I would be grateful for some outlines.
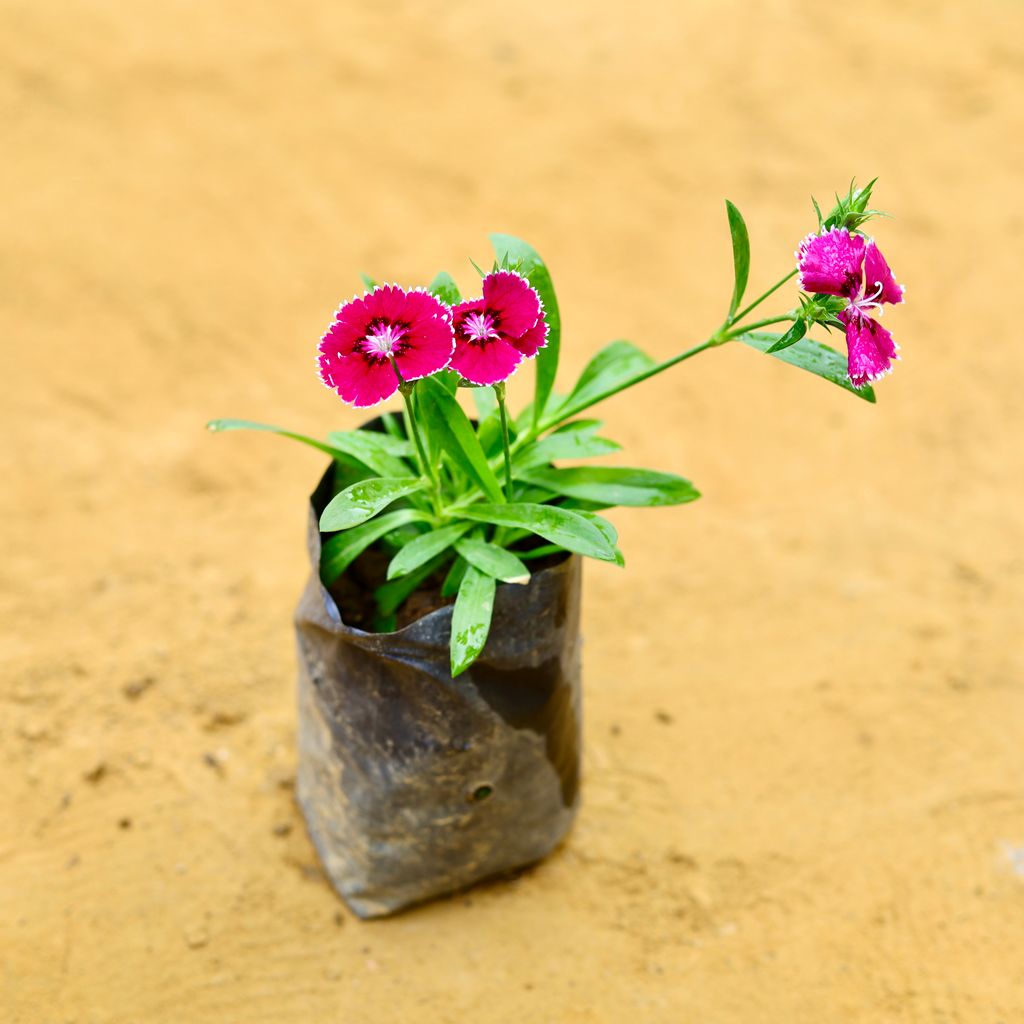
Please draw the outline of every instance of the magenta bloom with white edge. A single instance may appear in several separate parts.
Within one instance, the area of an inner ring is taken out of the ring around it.
[[[318,360],[321,380],[345,401],[357,407],[373,406],[396,393],[401,378],[409,381],[424,377],[445,368],[450,361],[454,348],[450,309],[425,290],[406,291],[397,285],[384,285],[341,306],[320,343]]]
[[[492,385],[503,381],[511,375],[523,359],[533,357],[546,343],[548,330],[539,296],[525,278],[512,271],[500,270],[484,277],[481,298],[456,305],[453,310],[455,343],[455,350],[450,367],[474,385]]]
[[[875,243],[845,229],[834,228],[823,234],[812,234],[803,240],[797,253],[800,286],[807,292],[839,296],[847,299],[847,306],[836,315],[845,326],[848,351],[848,375],[854,385],[860,388],[892,371],[892,362],[898,359],[898,349],[890,334],[870,313],[876,309],[881,316],[883,304],[903,303],[904,288],[895,282],[891,270]]]

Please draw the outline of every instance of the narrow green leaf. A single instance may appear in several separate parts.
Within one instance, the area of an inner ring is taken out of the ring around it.
[[[423,489],[424,481],[420,478],[405,476],[371,478],[351,485],[335,496],[323,511],[319,523],[321,532],[330,532],[347,529],[368,520],[394,501]]]
[[[730,319],[738,309],[747,285],[750,266],[750,252],[748,232],[743,218],[738,209],[730,201],[726,200],[728,218],[732,244],[734,267],[734,288],[729,310]]]
[[[569,550],[602,560],[615,561],[615,553],[602,531],[577,512],[546,504],[516,503],[503,505],[471,505],[459,512],[464,517],[507,527],[525,529]]]
[[[453,597],[457,594],[467,567],[466,560],[459,556],[455,560],[449,570],[441,586],[441,594],[442,598],[449,598]]]
[[[464,537],[456,542],[455,549],[471,566],[503,582],[515,584],[529,583],[530,575],[529,569],[514,554],[499,546],[476,538]]]
[[[536,442],[531,443],[515,453],[513,460],[513,471],[515,476],[520,476],[522,470],[537,466],[545,466],[551,462],[562,459],[580,459],[600,456],[621,450],[621,445],[611,440],[594,436],[587,431],[579,430],[554,433]]]
[[[834,349],[810,338],[805,337],[796,344],[781,351],[774,352],[773,357],[812,373],[837,385],[870,403],[877,401],[872,387],[857,388],[849,381],[846,358]],[[781,335],[768,333],[748,333],[739,336],[738,340],[764,354],[780,339]]]
[[[427,520],[427,514],[415,509],[400,509],[380,516],[352,529],[335,534],[327,539],[322,546],[320,562],[320,577],[325,586],[331,585],[364,550],[393,530],[414,522]]]
[[[642,469],[626,468],[582,467],[560,468],[537,467],[523,471],[520,476],[529,483],[545,488],[555,493],[608,505],[655,507],[683,504],[698,499],[699,493],[688,480],[676,475]]]
[[[471,527],[471,523],[455,523],[425,533],[406,544],[390,562],[387,573],[388,581],[405,575],[446,550]]]
[[[504,500],[502,489],[491,467],[469,420],[453,396],[449,395],[445,388],[430,378],[417,382],[418,408],[422,411],[428,430],[434,439],[439,442],[439,448],[474,480],[492,501],[500,502]]]
[[[416,591],[422,583],[440,568],[446,558],[442,553],[405,576],[388,582],[377,588],[374,592],[379,617],[385,618],[391,615],[399,608],[409,595]]]
[[[579,509],[576,511],[599,529],[613,548],[615,553],[615,564],[621,568],[625,568],[625,560],[621,551],[617,546],[618,537],[617,530],[611,522],[591,511]]]
[[[349,462],[350,458],[348,453],[334,445],[305,435],[274,426],[246,420],[230,418],[222,418],[209,421],[206,425],[211,432],[221,432],[237,430],[246,430],[268,432],[294,440],[319,450],[333,457]]]
[[[549,271],[540,256],[532,246],[514,236],[496,233],[490,236],[491,243],[502,265],[517,268],[537,291],[543,304],[543,314],[548,326],[548,338],[545,346],[535,357],[535,390],[532,415],[534,424],[538,423],[544,412],[553,388],[558,366],[560,346],[561,322],[557,298]]]
[[[472,399],[476,408],[478,423],[482,423],[490,416],[497,413],[497,402],[493,387],[489,386],[475,387],[470,389]]]
[[[451,675],[455,677],[464,671],[479,655],[485,646],[490,627],[496,588],[495,579],[471,565],[467,568],[460,585],[452,616],[450,647]]]
[[[359,275],[366,289],[372,291],[378,287],[378,282],[369,275],[362,271]]]
[[[457,285],[451,275],[443,271],[438,273],[428,287],[430,293],[447,305],[453,306],[461,302],[461,296]]]
[[[792,325],[783,335],[766,350],[766,354],[773,354],[795,344],[803,338],[807,331],[807,323],[802,319],[798,319]]]
[[[412,466],[402,460],[413,455],[412,445],[407,441],[394,438],[385,433],[363,430],[330,432],[327,439],[336,448],[347,453],[365,465],[379,476],[391,477],[408,475]]]
[[[598,401],[626,387],[658,365],[652,358],[628,341],[619,340],[609,344],[595,355],[585,368],[572,391],[556,409],[559,420],[567,419]]]

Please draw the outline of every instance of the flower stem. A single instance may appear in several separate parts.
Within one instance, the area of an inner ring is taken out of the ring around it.
[[[506,500],[511,503],[513,499],[513,487],[510,450],[508,420],[506,406],[505,384],[503,381],[493,385],[493,389],[497,400],[499,411],[502,436],[505,474]]]
[[[392,365],[399,382],[399,390],[403,398],[409,430],[414,441],[422,473],[431,482],[431,497],[436,516],[441,514],[441,501],[440,484],[434,468],[427,455],[413,409],[411,397],[414,385],[404,379],[395,361],[392,358]]]
[[[738,313],[733,316],[728,322],[729,325],[739,322],[748,314],[799,272],[795,267],[794,269],[746,307]]]
[[[733,329],[724,335],[725,340],[732,339],[746,333],[759,328],[783,322],[791,322],[794,318],[793,313],[765,319]]]

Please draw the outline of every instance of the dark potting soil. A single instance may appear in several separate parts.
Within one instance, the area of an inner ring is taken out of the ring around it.
[[[362,553],[328,589],[338,607],[344,624],[369,632],[384,632],[401,629],[435,610],[454,603],[455,597],[442,597],[441,589],[449,567],[447,565],[430,576],[397,608],[392,630],[382,629],[373,592],[386,582],[387,567],[393,555],[375,547]],[[563,552],[528,561],[529,568],[533,574],[560,563],[566,556]],[[527,543],[512,550],[525,551],[543,542]]]

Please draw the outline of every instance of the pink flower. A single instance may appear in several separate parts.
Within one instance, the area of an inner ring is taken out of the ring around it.
[[[447,367],[454,349],[450,309],[424,290],[406,291],[396,285],[384,285],[341,306],[320,343],[318,361],[321,380],[345,401],[359,407],[371,406],[395,394],[401,379],[411,381],[428,375]]]
[[[454,317],[455,350],[450,367],[471,383],[479,385],[491,385],[503,381],[512,374],[523,358],[533,357],[546,343],[548,330],[539,296],[524,277],[512,271],[500,270],[484,277],[481,298],[456,305],[453,311]]]
[[[845,325],[848,350],[848,376],[857,388],[892,371],[891,362],[898,359],[898,349],[889,332],[869,314],[876,309],[881,313],[883,304],[897,304],[903,302],[904,288],[896,283],[889,267],[875,243],[841,228],[834,228],[822,234],[812,234],[803,240],[797,253],[800,286],[807,292],[839,296],[847,299],[847,304],[836,316]]]

